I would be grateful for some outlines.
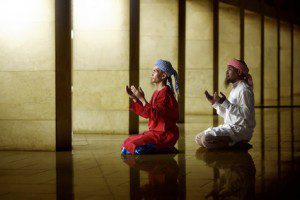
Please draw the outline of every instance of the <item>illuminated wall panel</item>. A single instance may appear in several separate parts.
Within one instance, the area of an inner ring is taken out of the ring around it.
[[[192,0],[186,2],[186,72],[186,78],[185,83],[186,91],[185,98],[186,98],[185,105],[186,103],[185,110],[186,114],[212,114],[212,109],[204,94],[205,89],[212,92],[213,88],[213,11],[213,6],[211,0],[200,1]]]
[[[277,23],[276,19],[268,18],[270,17],[265,17],[264,26],[265,30],[264,31],[264,69],[264,104],[267,105],[277,105],[277,94],[278,80],[277,76],[278,71],[277,56]]]
[[[300,105],[300,26],[298,26],[294,25],[294,46],[294,54],[293,58],[294,60],[293,79],[293,89],[294,101],[294,105]]]
[[[0,3],[0,85],[0,149],[27,150],[55,150],[55,19],[54,0],[2,0]]]
[[[172,63],[173,67],[177,70],[178,66],[178,0],[162,0],[158,1],[148,0],[144,0],[140,2],[140,73],[140,85],[143,89],[148,100],[150,99],[153,92],[154,92],[155,88],[154,86],[150,84],[150,76],[152,72],[152,69],[157,59],[163,59],[168,60]]]
[[[244,59],[247,64],[249,71],[252,76],[254,84],[254,89],[255,105],[260,105],[261,99],[261,19],[260,15],[249,11],[245,11],[245,19],[244,28],[245,26],[244,32],[245,36],[244,37]]]
[[[112,1],[102,0],[73,0],[73,34],[74,34],[72,51],[73,55],[72,61],[73,63],[73,131],[76,133],[107,133],[128,134],[128,98],[124,90],[129,81],[129,0],[116,0]]]
[[[291,105],[291,33],[290,24],[286,22],[280,22],[280,104],[283,105]]]
[[[228,96],[231,89],[231,85],[226,89],[224,85],[225,74],[227,66],[227,62],[233,58],[240,59],[240,15],[239,8],[228,5],[224,3],[220,3],[219,6],[219,91],[221,91]]]

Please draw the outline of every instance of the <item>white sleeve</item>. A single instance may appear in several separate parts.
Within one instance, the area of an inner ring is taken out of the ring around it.
[[[250,114],[251,109],[254,105],[253,94],[251,91],[247,90],[242,90],[238,97],[237,103],[235,104],[233,104],[226,99],[221,105],[221,106],[225,108],[233,115],[244,118],[245,119],[249,117],[251,113]]]
[[[218,103],[215,103],[211,106],[215,109],[216,109],[218,115],[224,118],[226,113],[226,109],[223,107]]]

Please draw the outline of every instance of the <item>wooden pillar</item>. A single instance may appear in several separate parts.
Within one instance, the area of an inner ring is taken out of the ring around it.
[[[277,75],[277,105],[280,106],[281,104],[280,96],[281,91],[280,86],[280,78],[281,78],[280,74],[281,70],[280,65],[280,18],[279,9],[277,9],[277,64],[278,68]]]
[[[140,11],[140,1],[138,0],[130,0],[130,36],[129,65],[129,85],[132,85],[139,86],[139,35]],[[139,130],[139,120],[138,116],[134,113],[130,111],[129,112],[129,134],[138,134]]]
[[[55,92],[56,100],[56,151],[70,151],[72,148],[72,130],[71,97],[72,97],[71,90],[71,0],[55,0],[55,74],[56,94]]]
[[[261,106],[264,106],[264,11],[263,0],[261,0],[260,4],[261,20],[261,95],[260,93],[261,97]]]
[[[218,69],[219,47],[219,1],[217,0],[213,0],[213,92],[218,91]],[[215,115],[217,115],[215,109],[213,109],[214,116]]]
[[[243,60],[244,60],[244,19],[245,13],[244,9],[245,5],[244,0],[240,0],[240,59]]]
[[[184,123],[185,119],[185,70],[185,36],[186,26],[185,22],[186,16],[186,1],[184,0],[178,0],[179,15],[178,22],[178,70],[179,88],[180,94],[178,98],[179,108],[179,121],[180,123]]]

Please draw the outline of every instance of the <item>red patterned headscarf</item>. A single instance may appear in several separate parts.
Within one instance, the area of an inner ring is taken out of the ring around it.
[[[249,73],[249,69],[245,63],[241,62],[240,61],[236,59],[234,59],[230,60],[227,64],[227,66],[231,66],[239,70],[241,70],[245,77],[245,80],[249,86],[253,89],[253,81],[252,77]]]

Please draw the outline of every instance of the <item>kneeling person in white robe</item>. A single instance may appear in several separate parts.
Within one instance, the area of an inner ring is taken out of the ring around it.
[[[227,86],[232,82],[232,88],[228,100],[222,92],[220,92],[221,98],[216,91],[212,96],[206,90],[205,93],[206,97],[211,103],[213,108],[217,110],[217,114],[224,118],[224,124],[215,127],[211,127],[195,136],[195,141],[202,147],[212,149],[229,147],[241,142],[245,143],[249,142],[252,136],[254,128],[256,124],[255,119],[254,104],[253,83],[251,75],[249,74],[249,70],[245,62],[240,60],[232,59],[227,65],[225,84]]]

